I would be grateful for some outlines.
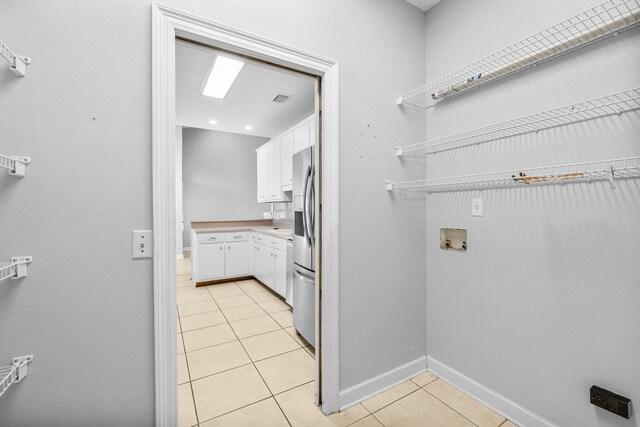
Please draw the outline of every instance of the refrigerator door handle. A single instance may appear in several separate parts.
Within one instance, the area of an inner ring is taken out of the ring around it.
[[[301,269],[298,265],[294,264],[294,271],[298,277],[299,277],[306,282],[308,282],[314,284],[315,282],[315,277],[314,277],[310,275],[305,271]]]
[[[310,223],[310,233],[309,233],[311,245],[315,247],[315,166],[312,166],[310,177],[310,192],[309,201]]]
[[[305,234],[305,239],[309,247],[311,247],[312,243],[309,231],[310,221],[308,203],[308,199],[310,195],[309,188],[309,183],[311,176],[311,166],[308,166],[305,175],[305,179],[303,189],[303,226]]]

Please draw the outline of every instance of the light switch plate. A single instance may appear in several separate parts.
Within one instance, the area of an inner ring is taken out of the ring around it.
[[[483,215],[483,199],[481,198],[474,198],[472,201],[472,216],[478,217],[482,217]]]
[[[132,259],[147,258],[151,258],[153,255],[153,235],[152,230],[133,230],[132,249]]]

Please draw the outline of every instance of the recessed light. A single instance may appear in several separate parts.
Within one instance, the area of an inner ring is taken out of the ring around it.
[[[252,130],[253,128],[252,126],[248,125],[244,127],[246,128],[244,129],[248,130]]]
[[[210,120],[209,123],[213,125],[217,125],[219,123],[215,120]]]
[[[201,95],[209,96],[220,99],[224,99],[232,85],[236,79],[240,71],[244,67],[244,62],[222,56],[218,56],[215,61],[209,74]]]

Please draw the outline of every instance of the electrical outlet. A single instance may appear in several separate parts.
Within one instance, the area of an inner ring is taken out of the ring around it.
[[[472,201],[472,216],[480,217],[483,216],[483,199],[481,198],[474,198]]]
[[[151,230],[133,230],[132,249],[132,259],[145,258],[151,258],[153,255],[153,234]]]
[[[624,418],[629,419],[632,414],[631,403],[630,399],[594,385],[590,388],[590,403],[603,409],[611,412]]]

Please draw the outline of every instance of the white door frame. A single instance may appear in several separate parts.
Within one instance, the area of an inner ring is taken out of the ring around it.
[[[152,4],[152,129],[154,266],[155,376],[156,427],[177,426],[176,310],[175,253],[176,226],[174,141],[175,137],[175,39],[176,35],[322,77],[321,124],[322,146],[321,231],[322,257],[318,280],[322,288],[321,354],[322,411],[326,414],[339,411],[338,318],[338,132],[338,62],[210,21],[176,9],[157,4]]]

